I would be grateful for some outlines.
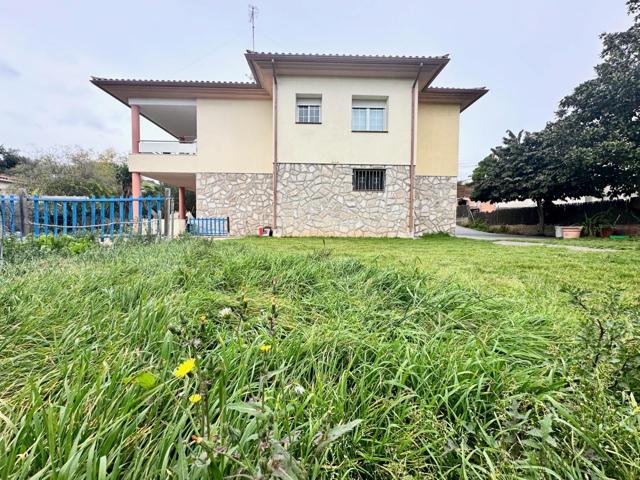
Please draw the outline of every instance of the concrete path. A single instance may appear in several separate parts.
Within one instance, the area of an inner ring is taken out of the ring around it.
[[[460,226],[456,226],[456,237],[479,240],[491,241],[498,245],[509,246],[531,247],[534,246],[541,247],[560,248],[573,251],[586,252],[615,252],[618,250],[602,248],[595,248],[582,246],[554,244],[544,243],[544,240],[550,238],[539,236],[529,236],[506,234],[498,234],[479,231]]]
[[[618,250],[603,248],[595,248],[582,246],[570,245],[551,244],[540,242],[528,242],[524,241],[522,242],[516,241],[500,240],[493,243],[498,245],[511,246],[521,246],[528,247],[535,246],[539,247],[560,248],[574,251],[585,252],[615,252]]]
[[[539,236],[530,236],[507,234],[501,234],[491,233],[475,230],[460,226],[456,226],[455,233],[457,237],[479,240],[493,241],[500,240],[512,240],[516,239],[521,240],[530,240],[543,241],[547,237]]]

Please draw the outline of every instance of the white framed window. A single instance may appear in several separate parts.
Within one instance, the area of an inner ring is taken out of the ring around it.
[[[296,123],[315,124],[321,124],[321,107],[322,99],[321,95],[299,95],[296,96]]]
[[[374,98],[366,98],[354,96],[352,100],[352,131],[361,132],[387,132],[387,99],[378,97]]]

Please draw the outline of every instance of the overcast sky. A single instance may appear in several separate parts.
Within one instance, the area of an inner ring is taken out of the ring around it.
[[[601,49],[599,33],[624,30],[632,23],[626,14],[624,0],[483,0],[363,1],[325,0],[317,2],[254,0],[259,9],[256,30],[256,51],[317,53],[433,55],[450,54],[452,60],[436,80],[434,86],[474,87],[487,86],[491,91],[461,115],[460,178],[467,177],[492,146],[499,144],[506,129],[538,130],[553,117],[558,101],[580,82],[591,77]],[[75,1],[0,0],[0,143],[31,154],[70,144],[99,150],[111,147],[125,153],[130,145],[130,116],[127,108],[89,83],[89,76],[165,79],[248,80],[249,70],[242,54],[251,44],[246,1],[145,0]],[[154,139],[162,136],[149,125],[143,125],[143,138]]]

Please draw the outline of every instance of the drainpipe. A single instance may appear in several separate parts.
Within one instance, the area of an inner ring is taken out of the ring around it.
[[[411,236],[415,236],[414,213],[415,169],[415,140],[416,118],[416,86],[424,63],[420,63],[411,91],[411,121],[410,160],[409,183],[409,201],[408,228]]]
[[[140,132],[140,109],[139,105],[131,105],[131,133],[132,143],[131,154],[139,154]],[[132,184],[132,197],[137,198],[141,197],[141,174],[138,172],[131,172]],[[139,215],[139,206],[137,201],[133,201],[131,205],[132,211],[132,218],[137,219]]]
[[[271,63],[273,76],[272,92],[272,98],[273,102],[272,106],[273,140],[273,170],[272,175],[273,187],[273,196],[272,200],[273,204],[273,230],[275,231],[277,227],[277,173],[278,175],[277,167],[278,159],[277,126],[277,87],[278,87],[276,74],[275,61],[272,57]]]

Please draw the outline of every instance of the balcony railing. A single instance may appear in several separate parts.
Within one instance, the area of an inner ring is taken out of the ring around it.
[[[197,142],[161,141],[139,141],[139,152],[147,154],[190,154],[192,155],[197,153]]]

